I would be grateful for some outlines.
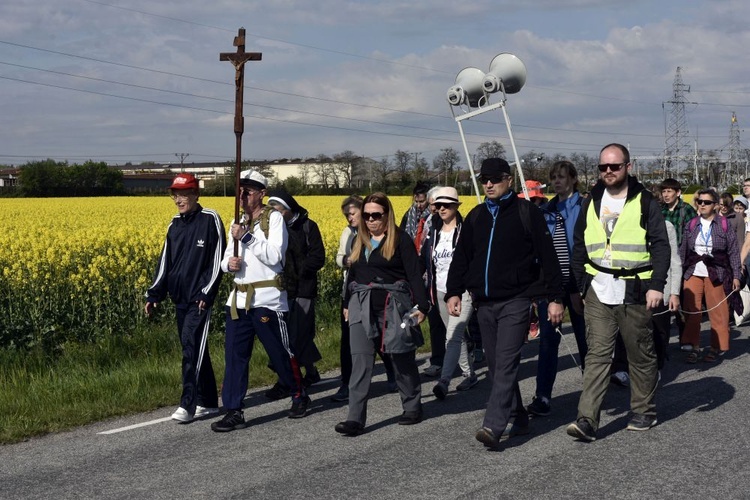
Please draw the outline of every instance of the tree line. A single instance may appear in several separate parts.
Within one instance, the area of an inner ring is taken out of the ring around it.
[[[124,194],[123,177],[121,170],[110,167],[104,162],[87,161],[82,164],[74,164],[70,165],[66,162],[57,162],[51,159],[41,161],[29,162],[21,167],[18,176],[18,186],[11,194],[26,197],[73,197],[96,196],[111,196]]]
[[[241,169],[254,168],[271,180],[270,188],[283,187],[293,195],[345,195],[354,192],[382,191],[389,194],[410,194],[415,182],[456,187],[461,194],[472,194],[473,185],[464,155],[451,146],[441,150],[430,162],[422,153],[397,150],[393,155],[374,160],[349,150],[330,156],[321,154],[305,162],[301,162],[298,174],[281,181],[275,180],[272,163],[259,166],[246,160]],[[49,159],[21,165],[17,188],[4,191],[4,195],[31,197],[108,196],[128,194],[123,185],[123,176],[120,170],[103,162],[87,161],[82,164],[70,164]],[[531,150],[520,156],[522,170],[526,179],[548,183],[548,172],[554,162],[565,159],[571,161],[578,171],[580,190],[587,191],[598,179],[598,157],[594,154],[578,152],[552,155]],[[722,177],[721,170],[727,166],[715,156],[702,151],[698,159],[714,158],[714,162],[704,161],[707,166],[699,169],[701,178],[696,180],[690,171],[677,176],[688,193],[701,186],[720,184],[722,189],[737,192],[736,182]],[[228,162],[225,175],[205,180],[204,194],[211,196],[234,196],[234,162]],[[647,185],[659,184],[666,174],[662,162],[657,160],[643,161],[634,162],[633,173]],[[513,163],[513,158],[508,157],[505,147],[498,140],[480,143],[471,158],[475,173],[479,171],[482,161],[487,158],[502,157]],[[516,181],[515,188],[520,190],[520,184]]]

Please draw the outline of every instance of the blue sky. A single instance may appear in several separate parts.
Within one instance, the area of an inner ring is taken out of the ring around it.
[[[217,54],[234,50],[231,41],[241,25],[247,30],[247,50],[263,52],[263,61],[249,63],[246,70],[244,156],[251,159],[302,158],[348,150],[374,158],[388,157],[398,149],[421,154],[429,160],[447,146],[463,153],[458,130],[445,96],[460,69],[472,65],[486,71],[493,56],[501,52],[515,53],[528,69],[526,86],[506,103],[519,155],[532,150],[546,154],[584,152],[595,155],[603,144],[614,141],[629,144],[634,155],[657,155],[664,148],[664,102],[670,100],[676,67],[692,90],[688,95],[688,131],[702,149],[725,149],[728,145],[731,114],[735,110],[741,127],[750,120],[750,70],[745,52],[750,43],[750,4],[740,1],[639,1],[551,0],[503,1],[408,0],[400,1],[279,0],[267,2],[240,0],[193,1],[56,0],[51,2],[6,0],[0,4],[0,90],[2,94],[0,164],[15,164],[46,157],[74,162],[90,158],[112,162],[176,161],[175,153],[190,153],[186,161],[232,160],[234,156],[232,67]],[[485,141],[496,140],[511,148],[500,112],[464,122],[470,149]]]

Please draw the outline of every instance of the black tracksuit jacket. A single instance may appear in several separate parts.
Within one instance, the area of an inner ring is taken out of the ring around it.
[[[184,215],[175,215],[168,228],[165,242],[157,266],[153,283],[147,292],[147,302],[161,302],[169,294],[175,304],[180,305],[203,301],[210,307],[215,300],[221,281],[222,272],[220,265],[226,245],[225,229],[219,216],[215,211],[203,208],[199,204],[196,210]]]

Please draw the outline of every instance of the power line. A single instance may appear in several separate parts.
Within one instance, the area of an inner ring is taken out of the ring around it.
[[[420,66],[382,58],[378,58],[339,50],[320,47],[286,40],[253,33],[246,33],[246,35],[261,39],[314,50],[324,52],[383,63],[446,74],[452,74],[454,73],[429,67]],[[81,0],[89,3],[136,13],[144,15],[186,24],[229,32],[234,32],[226,28],[216,26],[179,18],[157,14],[141,10],[109,4],[92,0]]]

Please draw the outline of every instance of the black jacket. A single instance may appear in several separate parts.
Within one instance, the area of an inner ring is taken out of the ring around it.
[[[413,303],[419,306],[419,310],[425,314],[430,310],[430,305],[422,277],[424,272],[423,266],[419,259],[413,242],[403,230],[396,229],[399,238],[396,250],[392,258],[388,261],[381,254],[380,248],[376,248],[367,259],[364,250],[360,252],[359,259],[351,265],[347,278],[347,289],[344,303],[348,304],[351,297],[350,283],[354,282],[365,285],[369,283],[376,283],[390,285],[402,280],[407,281],[411,289]],[[385,307],[385,301],[387,293],[381,290],[372,290],[371,305],[374,311],[383,311]]]
[[[325,250],[318,224],[309,219],[307,210],[301,207],[298,218],[288,228],[289,246],[291,251],[286,254],[294,259],[293,263],[285,262],[285,265],[294,265],[297,277],[296,290],[287,289],[289,298],[301,297],[306,298],[313,298],[317,297],[318,282],[317,273],[325,265]]]
[[[435,265],[433,260],[434,250],[439,240],[442,230],[443,222],[439,215],[435,214],[431,216],[431,222],[430,231],[423,240],[422,247],[419,254],[426,272],[425,284],[429,294],[430,302],[435,305],[437,301],[437,293],[435,275]],[[457,224],[456,229],[453,234],[452,246],[455,248],[458,239],[460,235],[463,222],[463,218],[459,212],[457,212]]]
[[[644,200],[641,205],[641,226],[646,228],[646,238],[653,268],[651,280],[645,280],[627,279],[625,304],[645,304],[645,295],[648,290],[663,292],[666,285],[667,273],[670,265],[671,251],[667,234],[665,220],[658,202],[652,196],[634,176],[629,176],[626,203],[642,192]],[[587,212],[592,202],[598,218],[600,214],[602,198],[605,190],[605,186],[600,179],[591,191],[591,195],[583,204],[575,227],[573,255],[571,257],[571,267],[584,298],[593,277],[585,272],[584,266],[588,258],[584,237],[587,223]]]
[[[525,199],[519,199],[515,192],[510,191],[510,196],[498,201],[499,211],[494,218],[487,202],[481,204],[472,209],[464,220],[460,237],[455,250],[448,275],[446,300],[453,296],[459,296],[467,289],[475,302],[505,300],[519,297],[557,299],[563,299],[562,276],[550,234],[541,211]],[[529,220],[525,224],[518,209],[521,203],[528,203]]]
[[[176,305],[184,305],[202,300],[210,307],[213,303],[217,294],[222,274],[220,266],[226,244],[226,238],[223,225],[218,213],[212,210],[204,209],[199,204],[196,210],[184,215],[175,215],[168,228],[165,242],[157,266],[153,283],[147,292],[147,302],[162,302],[168,293]]]

